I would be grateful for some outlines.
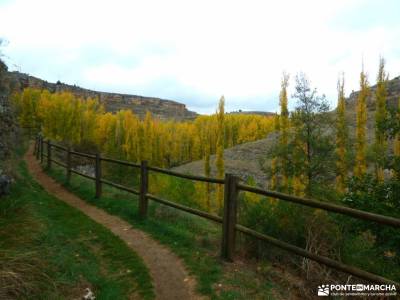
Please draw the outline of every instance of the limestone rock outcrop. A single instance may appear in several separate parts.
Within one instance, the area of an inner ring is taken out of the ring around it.
[[[188,110],[185,104],[170,100],[166,100],[158,98],[116,93],[100,92],[82,88],[74,85],[69,85],[61,82],[51,83],[35,77],[22,73],[14,71],[15,72],[9,72],[9,74],[16,84],[15,89],[19,91],[27,87],[46,89],[52,92],[68,91],[79,97],[86,98],[90,97],[98,99],[104,105],[106,110],[110,112],[115,112],[122,109],[130,109],[136,114],[141,117],[145,115],[147,111],[151,112],[153,116],[164,120],[168,119],[181,120],[187,120],[194,119],[197,115],[196,113]]]

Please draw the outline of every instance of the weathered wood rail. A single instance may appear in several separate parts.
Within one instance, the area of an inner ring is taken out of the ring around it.
[[[240,191],[250,192],[302,205],[377,223],[377,224],[400,228],[400,219],[386,216],[310,199],[303,198],[250,186],[240,183],[239,178],[231,174],[226,174],[224,179],[185,174],[156,167],[148,166],[145,160],[140,164],[104,157],[99,154],[91,154],[74,151],[69,148],[53,143],[49,140],[45,141],[40,135],[36,138],[35,149],[36,158],[43,163],[45,156],[47,168],[51,168],[53,162],[66,169],[66,179],[68,184],[73,173],[95,181],[95,197],[100,199],[102,192],[102,183],[139,196],[139,215],[143,218],[147,218],[148,199],[218,223],[222,224],[221,256],[224,260],[233,261],[234,255],[236,232],[240,232],[290,252],[368,281],[383,284],[394,284],[399,287],[399,283],[389,279],[314,253],[246,227],[237,223],[237,204]],[[224,198],[223,217],[176,203],[148,193],[149,171],[155,172],[191,180],[224,185]],[[140,169],[140,188],[137,190],[102,178],[101,165],[102,161],[108,162]],[[95,166],[95,177],[88,175],[73,169],[71,165],[71,158],[72,154],[94,160]],[[52,147],[66,153],[66,163],[55,160],[52,155]],[[46,154],[43,145],[47,145]]]

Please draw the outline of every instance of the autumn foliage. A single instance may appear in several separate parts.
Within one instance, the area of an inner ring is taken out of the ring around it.
[[[365,174],[367,169],[366,156],[366,136],[367,114],[367,98],[370,94],[369,85],[366,73],[362,70],[360,74],[360,90],[359,95],[357,101],[357,105],[356,136],[356,153],[354,171],[354,175],[359,178]]]
[[[345,116],[346,107],[344,89],[344,74],[338,81],[338,103],[336,111],[336,156],[337,154],[336,171],[337,174],[336,179],[336,188],[339,193],[343,193],[345,190],[347,175],[348,172],[347,159],[348,129],[347,122]]]
[[[45,137],[62,143],[92,151],[97,151],[115,158],[126,159],[135,162],[147,160],[151,166],[171,167],[195,160],[204,159],[209,166],[209,155],[217,153],[218,176],[223,176],[223,149],[232,146],[266,137],[274,129],[274,117],[256,115],[224,114],[224,100],[221,100],[217,114],[199,116],[195,120],[180,122],[172,120],[165,121],[153,117],[149,111],[142,120],[130,110],[121,110],[116,113],[105,112],[101,103],[96,99],[86,99],[78,98],[69,92],[57,93],[28,88],[20,94],[14,95],[14,100],[19,111],[21,127],[40,128]],[[209,173],[209,167],[204,170]]]

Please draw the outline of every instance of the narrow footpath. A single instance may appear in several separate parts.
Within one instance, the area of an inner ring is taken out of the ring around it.
[[[95,221],[103,225],[120,238],[134,251],[141,257],[148,268],[155,288],[156,299],[167,300],[205,299],[195,293],[195,287],[196,283],[194,278],[189,275],[183,264],[182,260],[175,255],[170,250],[153,239],[145,233],[139,230],[132,228],[132,225],[116,216],[111,215],[100,209],[89,204],[70,192],[46,174],[43,171],[41,166],[33,154],[33,147],[32,145],[25,155],[25,160],[29,170],[36,181],[48,192],[69,205],[78,209]]]

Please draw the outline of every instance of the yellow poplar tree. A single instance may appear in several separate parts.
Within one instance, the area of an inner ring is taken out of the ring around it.
[[[19,112],[19,121],[22,128],[28,128],[29,133],[31,133],[32,129],[40,126],[40,123],[38,119],[37,109],[38,103],[40,99],[41,93],[39,89],[26,88],[19,97],[17,95],[14,99]]]
[[[204,156],[204,172],[206,177],[210,177],[211,170],[210,163],[210,141],[209,130],[208,125],[206,130],[203,134],[203,138]],[[206,183],[206,207],[209,212],[211,209],[211,188],[210,183]]]
[[[271,172],[270,189],[272,190],[276,190],[278,186],[278,175],[277,173],[278,157],[274,157],[272,160],[271,165]],[[276,114],[275,117],[275,131],[278,132],[279,132],[280,128],[280,118],[278,114]]]
[[[280,117],[280,141],[279,141],[281,149],[287,149],[288,144],[289,130],[289,120],[288,101],[287,90],[289,82],[289,75],[284,72],[281,82],[281,89],[279,98],[280,100],[280,108],[281,112]],[[287,172],[288,166],[288,159],[287,155],[283,155],[281,159],[282,179],[282,186],[286,191],[288,188],[288,176]]]
[[[274,118],[270,116],[236,114],[224,115],[199,116],[194,120],[183,121],[161,120],[147,112],[145,117],[141,119],[130,110],[121,110],[115,113],[106,113],[98,99],[80,98],[69,92],[51,93],[47,90],[29,88],[18,94],[13,95],[13,100],[18,113],[21,126],[36,128],[40,127],[45,137],[73,147],[79,146],[81,150],[99,150],[106,155],[138,162],[145,159],[151,164],[162,167],[170,167],[207,157],[206,164],[210,166],[210,156],[218,151],[219,161],[219,169],[223,171],[223,162],[220,158],[224,148],[228,146],[234,146],[242,142],[253,141],[267,136],[273,129]],[[204,145],[203,136],[207,136],[207,141]],[[205,171],[209,177],[209,173],[205,167]],[[225,133],[221,136],[218,132]]]
[[[225,100],[223,95],[219,102],[217,114],[217,141],[216,158],[217,178],[224,178],[224,114],[224,110]],[[223,197],[223,186],[218,184],[217,189],[217,200],[218,206],[220,210],[222,209]]]
[[[143,141],[144,145],[144,151],[143,155],[144,159],[148,161],[149,165],[153,163],[152,159],[153,157],[153,128],[153,122],[151,113],[147,110],[146,115],[143,124],[143,131],[144,137]]]
[[[387,144],[385,131],[382,126],[387,118],[386,102],[387,94],[387,75],[384,68],[385,66],[385,62],[384,58],[380,58],[379,69],[377,78],[376,99],[375,127],[375,167],[376,177],[378,181],[384,181],[384,161],[386,156]]]
[[[369,95],[369,86],[367,76],[364,71],[364,68],[360,74],[360,90],[357,101],[357,107],[356,138],[356,154],[355,161],[354,174],[357,178],[363,176],[366,172],[367,165],[366,164],[366,123],[367,119],[366,102]]]
[[[344,76],[338,80],[338,102],[336,114],[337,114],[336,127],[336,148],[337,160],[336,165],[337,171],[336,184],[336,188],[338,192],[343,193],[345,190],[345,182],[347,175],[346,150],[346,146],[348,138],[348,130],[345,117],[345,106],[344,83]]]

